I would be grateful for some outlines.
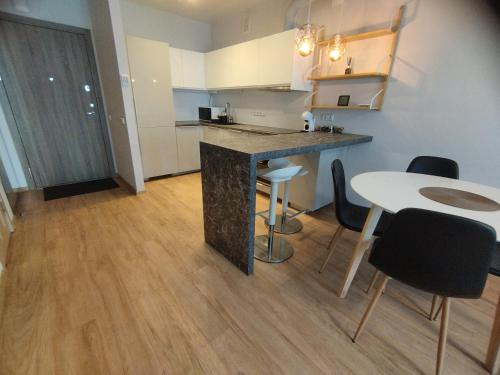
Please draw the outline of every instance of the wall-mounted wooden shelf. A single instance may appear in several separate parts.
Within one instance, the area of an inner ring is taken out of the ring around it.
[[[398,31],[398,26],[394,26],[396,27],[388,28],[378,29],[362,33],[354,34],[343,36],[342,40],[346,43],[373,38],[385,36],[392,35]],[[318,42],[318,46],[324,46],[333,43],[334,39],[333,38]]]
[[[314,70],[322,64],[323,49],[328,49],[335,39],[327,39],[318,42],[318,48],[315,54],[314,68],[309,79],[313,82],[313,92],[311,96],[311,100],[310,109],[339,110],[382,110],[385,95],[395,56],[395,52],[398,40],[401,23],[405,8],[404,4],[399,9],[395,18],[391,23],[389,27],[371,30],[366,32],[342,36],[343,43],[347,43],[374,38],[391,36],[388,51],[386,57],[387,61],[383,69],[378,68],[384,72],[379,72],[375,71],[371,72],[354,73],[348,75],[344,74],[326,75],[322,76],[319,74],[315,75]],[[380,82],[380,89],[371,99],[369,106],[355,104],[347,106],[343,106],[324,104],[318,102],[318,94],[321,87],[321,82],[360,79],[365,78],[377,78]]]
[[[371,107],[367,105],[351,105],[347,106],[329,105],[314,105],[310,107],[312,108],[310,109],[316,109],[333,110],[331,109],[340,110],[380,110],[380,108],[376,107]]]
[[[313,77],[309,77],[309,80],[314,81],[319,81],[340,80],[358,79],[369,78],[386,78],[388,77],[387,73],[377,72],[367,72],[365,73],[359,73],[335,75]]]

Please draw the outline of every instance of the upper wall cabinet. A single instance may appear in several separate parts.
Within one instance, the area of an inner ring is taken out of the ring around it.
[[[206,54],[207,89],[240,88],[255,86],[258,81],[259,74],[258,69],[258,56],[259,46],[256,39],[255,40],[220,49]]]
[[[174,48],[170,48],[170,58],[172,82],[173,89],[174,88],[200,90],[206,90],[205,58],[205,54],[198,52]]]
[[[304,91],[311,91],[312,86],[308,79],[312,69],[313,55],[306,57],[302,57],[296,52],[295,45],[295,40],[298,29],[293,29],[280,33],[258,39],[259,47],[258,61],[259,71],[259,78],[258,85],[266,87],[279,86],[289,86],[291,90]]]
[[[269,87],[286,86],[293,90],[309,91],[313,88],[307,78],[311,72],[313,57],[300,57],[295,51],[295,35],[298,30],[294,29],[277,34],[228,47],[207,53],[206,60],[207,88],[212,89],[227,89],[253,87]]]

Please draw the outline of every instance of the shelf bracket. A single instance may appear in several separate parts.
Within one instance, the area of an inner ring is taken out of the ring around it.
[[[377,97],[381,95],[384,91],[384,89],[382,89],[378,91],[372,98],[370,102],[370,109],[372,109],[375,107],[373,106],[375,101]]]

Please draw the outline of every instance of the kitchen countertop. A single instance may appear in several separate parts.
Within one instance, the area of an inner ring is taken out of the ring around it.
[[[235,130],[252,133],[266,135],[288,134],[299,133],[300,130],[281,128],[263,126],[246,124],[221,124],[201,122],[196,120],[192,121],[176,121],[176,127],[197,126],[203,126],[214,127],[219,129],[230,130]]]
[[[371,142],[373,137],[367,135],[345,134],[335,134],[320,132],[315,132],[309,133],[301,132],[299,133],[272,135],[258,135],[251,138],[247,137],[209,141],[205,140],[201,142],[233,151],[253,156],[261,160],[322,151],[328,149],[343,147],[363,143]]]

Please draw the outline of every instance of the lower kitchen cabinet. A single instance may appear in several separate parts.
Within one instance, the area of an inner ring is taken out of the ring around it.
[[[200,169],[200,156],[199,143],[203,136],[203,130],[202,126],[184,126],[176,128],[177,145],[178,165],[178,172],[186,172]]]
[[[144,175],[146,179],[153,177],[177,173],[178,171],[178,166],[176,138],[176,128],[172,126],[166,126],[162,127],[139,127],[138,129]]]

